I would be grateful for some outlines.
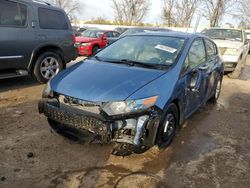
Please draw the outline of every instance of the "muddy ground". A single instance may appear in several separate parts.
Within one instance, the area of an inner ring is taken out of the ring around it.
[[[113,145],[97,145],[80,144],[65,138],[57,134],[50,129],[45,117],[38,114],[37,103],[41,96],[44,85],[38,85],[28,77],[15,79],[1,80],[0,85],[0,187],[10,188],[14,187],[23,188],[36,187],[40,188],[53,187],[63,188],[113,187],[121,188],[126,187],[135,188],[140,187],[171,187],[175,188],[182,187],[234,187],[241,188],[250,186],[250,57],[240,80],[231,80],[225,76],[223,81],[222,94],[217,105],[208,104],[193,115],[182,127],[172,145],[163,151],[153,148],[142,154],[134,154],[124,158],[111,155]]]

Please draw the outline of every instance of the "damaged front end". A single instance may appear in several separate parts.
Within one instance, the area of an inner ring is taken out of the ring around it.
[[[135,101],[126,102],[112,103],[100,103],[88,102],[64,95],[53,93],[54,94],[42,99],[39,103],[39,113],[42,113],[48,117],[50,123],[52,122],[56,123],[58,127],[66,127],[86,133],[89,142],[109,143],[114,142],[132,145],[138,147],[145,146],[150,147],[155,145],[155,141],[161,114],[161,110],[154,106],[157,97],[152,97]]]

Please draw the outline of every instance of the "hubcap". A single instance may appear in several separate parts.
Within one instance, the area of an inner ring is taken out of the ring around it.
[[[54,76],[59,72],[59,64],[56,58],[52,57],[46,57],[42,62],[40,66],[40,72],[41,74],[44,78],[49,80],[50,79]]]
[[[166,121],[164,126],[163,135],[163,140],[167,140],[168,139],[173,135],[175,127],[175,118],[173,114],[168,114],[166,118]]]
[[[217,84],[215,94],[215,98],[218,99],[220,94],[221,85],[221,81],[219,80]]]

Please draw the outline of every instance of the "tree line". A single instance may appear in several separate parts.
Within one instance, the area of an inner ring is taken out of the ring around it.
[[[219,25],[225,16],[229,16],[233,18],[238,20],[240,27],[245,28],[250,28],[250,0],[161,0],[162,5],[161,16],[165,26],[172,27],[190,27],[195,15],[206,18],[209,22],[211,28]],[[127,25],[151,25],[143,23],[143,22],[148,15],[153,1],[147,0],[111,0],[111,6],[114,12],[114,21],[112,22],[100,17],[88,21],[88,23],[108,24]],[[76,13],[79,12],[81,6],[80,5],[79,0],[50,0],[54,3],[63,8],[71,19],[76,18]]]

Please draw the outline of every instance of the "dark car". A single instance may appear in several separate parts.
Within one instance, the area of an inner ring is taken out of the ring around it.
[[[130,28],[124,27],[118,27],[114,29],[116,31],[120,33],[121,34],[128,30]]]
[[[26,75],[30,73],[35,77],[37,81],[44,83],[46,82],[65,67],[66,63],[76,58],[77,54],[77,50],[74,46],[74,37],[72,28],[69,20],[66,14],[62,9],[52,6],[48,3],[38,1],[22,0],[0,0],[0,75],[0,79],[3,78],[22,76]]]
[[[119,37],[113,38],[108,41],[108,45],[112,44],[113,43],[119,39],[120,38],[125,36],[130,35],[137,33],[152,32],[162,32],[171,31],[170,29],[160,28],[150,28],[152,27],[148,28],[144,27],[139,28],[141,27],[137,27],[135,28],[130,28],[125,31],[122,33],[121,34]]]
[[[98,141],[103,143],[116,142],[120,144],[121,148],[131,148],[126,146],[132,146],[136,148],[143,148],[150,147],[156,144],[161,148],[168,146],[173,139],[178,127],[200,107],[209,100],[214,102],[219,98],[223,74],[223,64],[220,58],[216,44],[211,40],[203,35],[174,32],[168,32],[162,33],[157,32],[153,33],[141,33],[124,37],[83,62],[73,66],[54,77],[44,90],[43,97],[39,104],[39,112],[48,117],[49,124],[58,131],[67,131],[73,133],[76,129],[91,141]]]
[[[79,55],[88,56],[89,56],[96,53],[98,49],[100,49],[106,47],[109,40],[113,40],[112,39],[120,36],[120,33],[119,33],[115,31],[91,29],[83,32],[80,36],[76,37],[75,45],[78,47],[78,51]]]

